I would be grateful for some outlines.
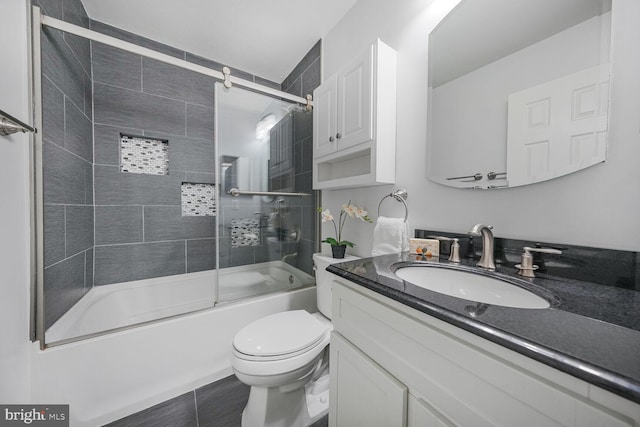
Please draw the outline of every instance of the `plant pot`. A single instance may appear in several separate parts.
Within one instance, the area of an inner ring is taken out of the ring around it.
[[[345,257],[346,245],[331,245],[332,253],[333,258],[339,259],[343,259]]]

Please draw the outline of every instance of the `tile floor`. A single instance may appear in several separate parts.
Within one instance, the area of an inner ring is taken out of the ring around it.
[[[114,427],[241,427],[241,414],[249,396],[249,387],[239,382],[235,376],[232,375],[221,380],[207,385],[111,423],[106,426]],[[311,427],[328,427],[328,415],[316,423]]]

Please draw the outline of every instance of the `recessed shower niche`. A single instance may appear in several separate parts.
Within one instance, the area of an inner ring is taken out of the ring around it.
[[[169,175],[169,144],[168,140],[136,136],[121,134],[120,143],[120,172],[157,175]]]

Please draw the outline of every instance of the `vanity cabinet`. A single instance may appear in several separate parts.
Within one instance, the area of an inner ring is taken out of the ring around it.
[[[314,90],[313,131],[313,181],[314,189],[344,188],[367,185],[395,183],[396,84],[396,52],[378,39],[371,45]]]
[[[331,358],[330,426],[347,427],[355,425],[398,426],[542,426],[607,427],[640,426],[640,405],[543,364],[334,275]],[[384,404],[385,392],[390,395],[388,406]]]
[[[334,394],[339,397],[331,407],[331,416],[334,421],[334,425],[379,427],[386,426],[404,426],[406,417],[407,393],[407,388],[372,360],[338,334],[331,334],[331,373],[330,384],[334,384]]]

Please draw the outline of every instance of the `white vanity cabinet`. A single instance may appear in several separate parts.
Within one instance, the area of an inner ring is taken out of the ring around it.
[[[330,77],[314,91],[313,130],[313,189],[344,188],[367,185],[374,185],[395,182],[396,83],[396,52],[378,39],[372,45]]]
[[[335,276],[333,287],[333,332],[331,344],[331,404],[329,424],[334,427],[349,427],[357,425],[392,426],[506,426],[544,426],[607,427],[640,426],[640,405],[463,330]]]
[[[339,334],[331,334],[331,373],[330,384],[332,384],[334,395],[338,398],[329,401],[337,403],[330,408],[333,425],[378,427],[389,426],[404,426],[406,417],[407,393],[406,387],[377,364],[351,344]]]

